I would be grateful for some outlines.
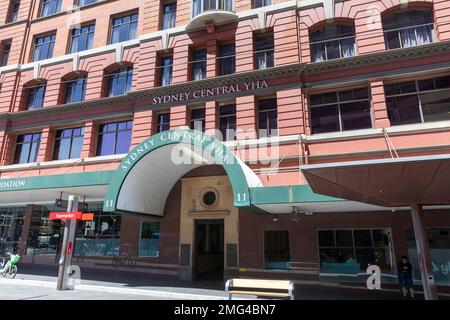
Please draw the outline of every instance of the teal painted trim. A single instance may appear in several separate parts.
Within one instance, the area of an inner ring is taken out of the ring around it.
[[[0,192],[11,191],[18,191],[27,190],[56,188],[79,187],[97,185],[108,185],[115,171],[111,170],[112,171],[101,171],[67,174],[63,174],[40,176],[0,179]]]
[[[110,183],[105,196],[104,206],[103,210],[109,212],[120,210],[122,209],[117,207],[117,203],[122,186],[127,176],[133,169],[136,164],[148,154],[159,148],[167,145],[180,143],[193,145],[202,149],[205,155],[209,155],[215,159],[217,164],[221,164],[226,172],[231,183],[234,199],[234,205],[237,207],[250,206],[250,196],[249,187],[243,170],[238,160],[230,150],[220,141],[211,136],[199,131],[184,129],[161,132],[146,139],[133,149],[123,160],[117,169]]]
[[[281,186],[259,187],[255,187],[250,189],[252,205],[275,204],[302,203],[327,202],[346,201],[342,199],[325,196],[314,193],[309,185],[292,185],[288,186]]]

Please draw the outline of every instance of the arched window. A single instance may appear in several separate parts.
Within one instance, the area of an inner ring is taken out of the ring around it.
[[[337,24],[329,24],[312,32],[310,35],[310,44],[312,59],[313,62],[317,62],[322,61],[340,58],[355,56],[356,52],[355,47],[355,31],[353,25]]]
[[[24,95],[25,97],[24,110],[30,110],[39,109],[43,107],[46,89],[46,82],[41,80],[42,81],[33,81],[24,86]]]
[[[64,81],[65,83],[65,103],[74,103],[84,101],[85,99],[86,88],[87,78],[85,75],[82,75],[77,77],[69,79]]]
[[[412,10],[404,10],[387,15],[381,19],[382,21],[385,38],[386,48],[389,49],[404,48],[427,44],[434,42],[434,24],[432,10],[430,9],[416,9]]]
[[[134,67],[128,66],[122,67],[108,74],[107,77],[108,84],[107,95],[108,97],[123,95],[131,91],[132,86],[133,68]]]

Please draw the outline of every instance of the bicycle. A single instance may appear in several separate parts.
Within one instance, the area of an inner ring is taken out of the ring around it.
[[[17,264],[21,256],[7,252],[6,255],[9,256],[9,260],[7,262],[5,258],[1,257],[2,261],[0,264],[0,269],[1,267],[0,274],[5,278],[9,278],[14,279],[18,271]]]

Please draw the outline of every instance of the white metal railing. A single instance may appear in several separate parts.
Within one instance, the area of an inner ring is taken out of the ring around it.
[[[193,0],[192,13],[192,18],[193,18],[202,13],[210,11],[216,11],[220,10],[225,11],[235,12],[235,5],[234,0]]]

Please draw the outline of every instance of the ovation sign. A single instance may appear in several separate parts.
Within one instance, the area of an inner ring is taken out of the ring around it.
[[[255,90],[269,87],[266,80],[258,80],[260,81],[255,81],[239,83],[231,85],[228,85],[211,88],[183,92],[167,95],[153,97],[152,102],[155,105],[159,104],[172,103],[193,99],[197,99],[217,96],[238,93],[238,92]]]

